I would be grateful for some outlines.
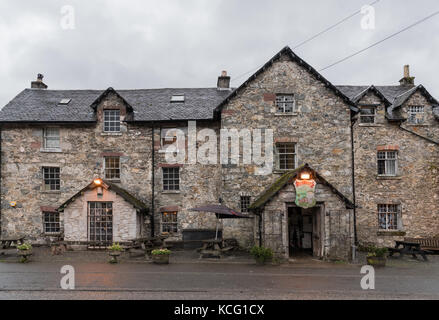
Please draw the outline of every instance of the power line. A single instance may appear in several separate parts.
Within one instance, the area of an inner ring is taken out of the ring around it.
[[[319,71],[323,71],[334,66],[351,58],[369,49],[374,47],[383,42],[419,24],[433,17],[434,16],[439,14],[439,11],[437,11],[420,20],[388,36],[383,39],[372,44],[367,47],[360,50],[354,53],[349,55],[344,58],[337,61],[319,70]]]
[[[351,14],[332,25],[317,33],[298,44],[292,48],[293,50],[298,48],[313,40],[323,34],[329,31],[346,21],[360,13],[361,13],[361,9],[360,9]],[[237,76],[237,77],[233,78],[232,81],[235,81],[245,76],[246,75],[259,69],[261,67],[258,67]],[[382,0],[377,0],[369,4],[369,6],[372,6]]]

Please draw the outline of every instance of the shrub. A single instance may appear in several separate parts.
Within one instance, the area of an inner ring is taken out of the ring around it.
[[[172,252],[170,250],[166,249],[154,249],[156,250],[152,250],[151,253],[153,255],[168,255]]]
[[[18,245],[17,248],[19,250],[31,250],[32,248],[31,244],[27,243],[23,243],[25,244]]]
[[[251,250],[250,252],[252,255],[257,261],[257,262],[264,263],[268,261],[272,260],[273,256],[273,251],[269,248],[254,246]]]
[[[370,246],[368,249],[368,257],[384,257],[387,255],[388,249],[384,247],[385,248],[377,248],[379,247]]]
[[[109,250],[114,251],[121,251],[123,250],[119,243],[113,243],[113,245],[109,247]]]

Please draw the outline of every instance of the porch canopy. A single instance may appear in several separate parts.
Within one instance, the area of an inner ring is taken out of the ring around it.
[[[218,220],[221,219],[245,218],[252,218],[248,216],[234,210],[223,205],[204,205],[206,206],[202,206],[190,209],[191,211],[206,212],[215,213],[215,214],[217,218],[216,231],[215,240],[217,239],[218,233]]]

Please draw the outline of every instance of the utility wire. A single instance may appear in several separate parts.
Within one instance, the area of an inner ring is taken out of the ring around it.
[[[334,24],[319,32],[307,39],[298,44],[292,48],[293,50],[298,48],[302,46],[334,28],[339,25],[360,13],[361,13],[361,9],[360,9],[340,20]],[[259,69],[261,67],[258,67],[239,75],[236,77],[231,80],[235,81],[245,76],[246,75]],[[382,0],[377,0],[369,4],[369,6],[372,6]]]
[[[339,60],[319,70],[319,71],[323,71],[334,66],[351,58],[371,48],[372,48],[385,41],[392,38],[397,35],[433,17],[439,14],[439,11],[435,12],[420,20],[419,20],[412,24],[386,37],[379,41],[372,44],[367,47],[362,49]]]

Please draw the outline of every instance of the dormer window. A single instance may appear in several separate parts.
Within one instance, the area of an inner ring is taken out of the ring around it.
[[[276,108],[276,112],[279,113],[291,113],[296,112],[295,107],[295,102],[294,95],[292,94],[278,94],[277,93],[275,102]]]
[[[43,130],[43,143],[44,149],[49,150],[59,149],[60,147],[60,132],[59,128],[46,128],[44,129]]]
[[[185,101],[185,95],[172,95],[171,97],[171,101],[169,102],[174,103],[184,103]]]
[[[409,106],[408,109],[408,122],[412,124],[420,124],[424,123],[424,106]]]
[[[371,124],[375,123],[376,109],[375,107],[371,106],[361,106],[360,109],[360,123]]]
[[[104,132],[120,132],[120,110],[104,110]]]

